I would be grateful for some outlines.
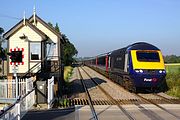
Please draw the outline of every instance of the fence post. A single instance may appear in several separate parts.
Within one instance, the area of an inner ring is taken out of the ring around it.
[[[51,100],[55,99],[54,98],[54,76],[52,76],[52,80],[51,89],[52,89],[51,92],[52,92],[51,96]]]
[[[47,101],[48,105],[48,109],[50,109],[50,79],[48,79],[48,100]]]
[[[18,94],[19,92],[18,96],[21,96],[21,79],[17,79],[18,81],[18,92],[19,90]]]
[[[8,84],[4,84],[5,86],[5,94],[6,92],[5,96],[6,94],[5,98],[8,98]],[[5,82],[5,81],[4,80],[4,82]]]
[[[20,120],[21,116],[20,115],[20,103],[15,104],[17,105],[17,120]]]
[[[53,75],[51,79],[48,79],[48,101],[47,99],[48,105],[48,109],[52,108],[51,107],[52,100],[54,99],[54,93],[53,89],[54,83],[54,77]]]
[[[28,92],[28,79],[26,77],[25,81],[26,85],[26,95]]]

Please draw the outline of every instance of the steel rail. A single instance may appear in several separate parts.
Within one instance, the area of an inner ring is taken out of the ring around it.
[[[150,100],[145,98],[138,94],[133,94],[135,95],[142,99],[143,100],[156,106],[164,111],[165,111],[175,117],[179,119],[180,119],[180,117],[171,112],[165,108],[157,104]]]
[[[93,117],[95,120],[98,120],[98,118],[95,110],[93,105],[91,97],[87,88],[87,87],[83,81],[83,78],[79,69],[78,67],[78,70],[80,77],[81,82],[85,90],[88,100],[89,106],[90,106]]]
[[[176,102],[175,99],[169,99],[163,96],[159,95],[155,93],[153,95],[160,97],[161,99],[169,103],[174,104]]]
[[[107,92],[99,85],[100,84],[96,82],[89,74],[90,73],[88,73],[82,68],[81,68],[87,75],[97,86],[111,101],[111,102],[116,104],[117,105],[119,109],[121,109],[122,112],[131,120],[137,120],[131,116],[119,103],[116,99],[115,99]]]

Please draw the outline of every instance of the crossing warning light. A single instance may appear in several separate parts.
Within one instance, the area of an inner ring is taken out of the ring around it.
[[[22,59],[24,58],[24,57],[23,53],[24,49],[20,50],[18,47],[17,51],[15,48],[13,52],[11,48],[9,53],[7,53],[10,57],[11,61],[10,63],[12,66],[12,63],[15,65],[19,64],[18,65],[22,64],[23,66],[24,63]]]

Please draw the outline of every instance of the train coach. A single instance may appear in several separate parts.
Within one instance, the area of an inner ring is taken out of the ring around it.
[[[94,69],[95,69],[109,77],[110,79],[119,84],[123,86],[127,89],[131,91],[137,92],[141,90],[149,91],[153,92],[155,91],[159,92],[167,90],[167,86],[165,78],[166,74],[164,62],[162,54],[160,50],[155,46],[148,43],[142,42],[138,42],[123,48],[109,52],[110,53],[103,54],[87,60],[84,60],[84,64]]]

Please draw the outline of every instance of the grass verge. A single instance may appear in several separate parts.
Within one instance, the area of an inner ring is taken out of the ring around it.
[[[172,96],[180,98],[180,72],[176,72],[174,73],[167,73],[166,79],[168,87],[169,87],[169,91],[168,89],[167,94]]]
[[[172,64],[167,64],[165,65],[167,73],[180,73],[180,63],[176,63]]]

